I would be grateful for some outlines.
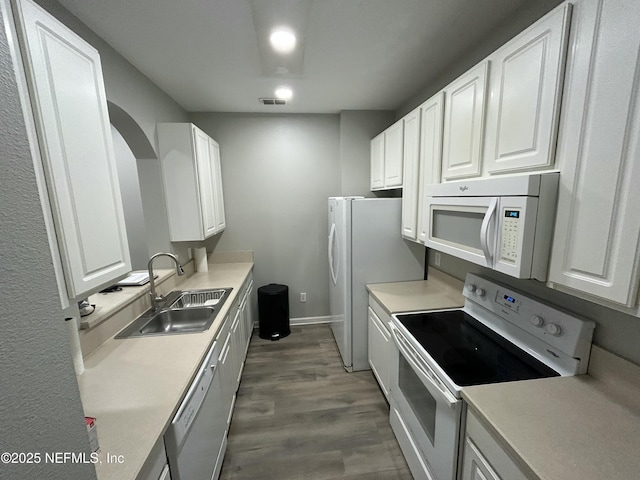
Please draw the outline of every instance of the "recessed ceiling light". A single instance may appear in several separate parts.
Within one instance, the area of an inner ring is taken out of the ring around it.
[[[272,46],[277,52],[286,54],[292,52],[296,45],[296,36],[291,30],[283,28],[278,28],[271,33],[270,38],[270,42]]]
[[[287,101],[291,99],[293,95],[291,88],[284,86],[276,89],[274,93],[275,93],[276,98],[284,100],[288,100]]]

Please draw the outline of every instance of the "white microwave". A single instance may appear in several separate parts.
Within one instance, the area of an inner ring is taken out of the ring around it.
[[[559,177],[559,172],[543,173],[452,182],[428,185],[426,189],[426,216],[427,233],[425,246],[488,268],[519,278],[546,281],[556,206]]]

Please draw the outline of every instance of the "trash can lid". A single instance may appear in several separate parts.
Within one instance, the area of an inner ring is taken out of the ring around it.
[[[273,284],[266,285],[258,288],[258,292],[263,294],[270,295],[280,294],[288,291],[288,286],[272,283]]]

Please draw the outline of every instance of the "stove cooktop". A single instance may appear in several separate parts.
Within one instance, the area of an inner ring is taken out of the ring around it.
[[[398,319],[416,340],[445,372],[455,384],[461,387],[476,385],[559,376],[560,374],[490,329],[462,310],[451,310],[397,315]]]

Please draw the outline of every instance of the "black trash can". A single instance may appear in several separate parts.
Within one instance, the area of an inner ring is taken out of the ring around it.
[[[258,288],[259,331],[259,337],[263,339],[277,340],[290,334],[289,318],[288,285],[270,284]]]

